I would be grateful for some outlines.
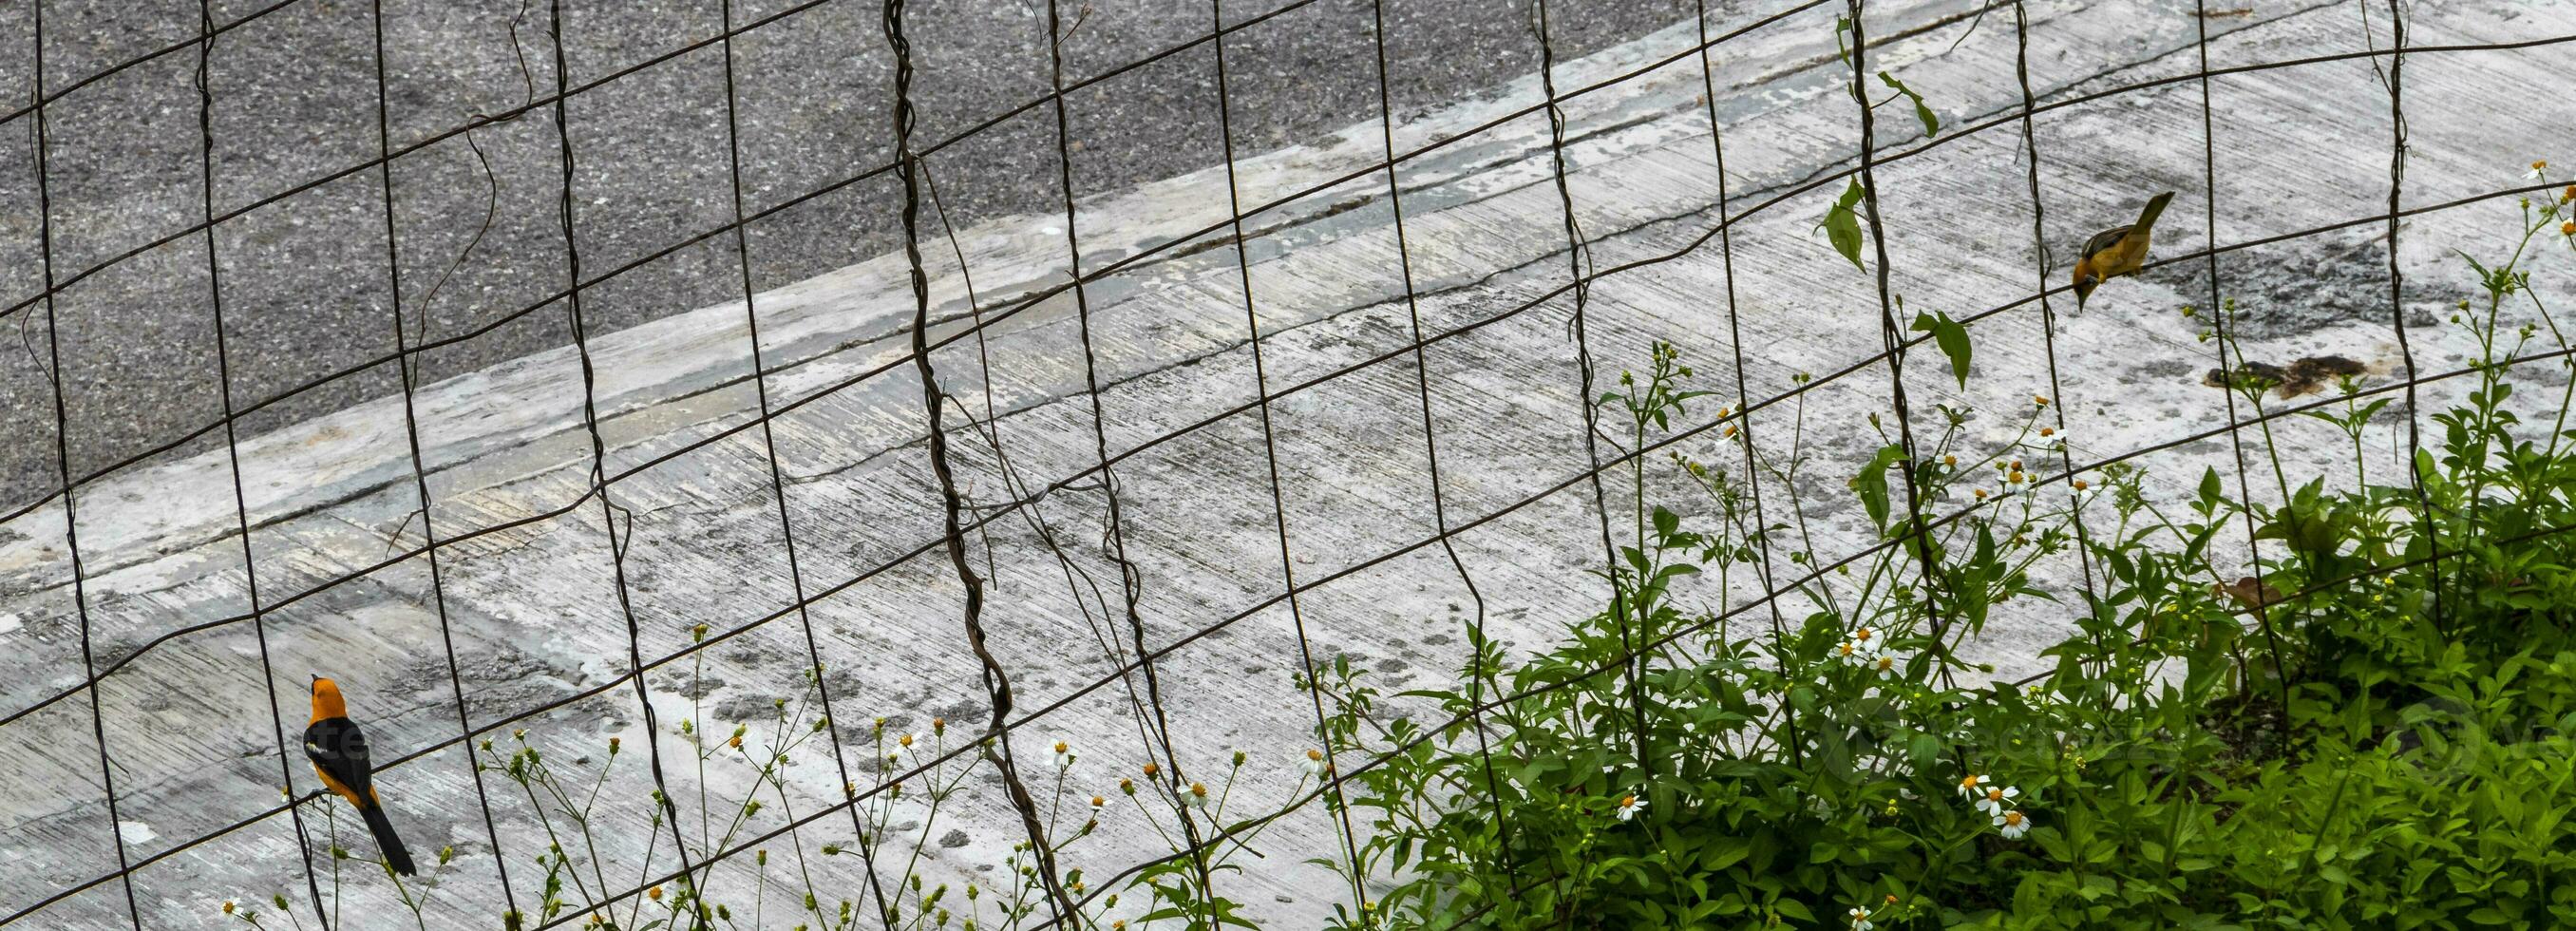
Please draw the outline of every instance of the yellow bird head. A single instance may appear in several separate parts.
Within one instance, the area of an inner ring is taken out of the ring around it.
[[[2078,259],[2074,269],[2072,290],[2078,302],[2079,310],[2083,307],[2088,297],[2102,283],[2102,276],[2092,267],[2091,256]]]

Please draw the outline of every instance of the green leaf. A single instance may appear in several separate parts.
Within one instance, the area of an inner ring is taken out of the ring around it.
[[[1912,90],[1901,81],[1888,72],[1882,71],[1878,75],[1884,83],[1907,97],[1912,101],[1918,120],[1922,123],[1927,137],[1936,136],[1941,126],[1938,117],[1926,104],[1922,95]]]
[[[1862,200],[1865,191],[1856,179],[1847,183],[1847,189],[1830,209],[1820,225],[1824,228],[1833,247],[1858,269],[1867,270],[1860,257],[1860,248],[1864,240],[1858,215],[1852,208]]]
[[[1890,503],[1886,474],[1887,467],[1905,458],[1901,445],[1890,444],[1879,449],[1871,462],[1867,465],[1851,480],[1850,485],[1859,495],[1875,526],[1884,530],[1889,519]]]
[[[1947,316],[1945,312],[1934,311],[1929,313],[1919,313],[1911,325],[1913,331],[1930,333],[1939,349],[1947,356],[1960,387],[1964,390],[1971,367],[1972,346],[1965,326]]]

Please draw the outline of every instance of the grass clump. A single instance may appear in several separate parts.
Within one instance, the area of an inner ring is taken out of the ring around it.
[[[2122,463],[2076,472],[2044,395],[2008,415],[2018,434],[1999,446],[1971,442],[1964,410],[1885,444],[1848,483],[1878,544],[1843,562],[1823,564],[1802,512],[1756,519],[1750,482],[1793,488],[1812,463],[1794,441],[1754,447],[1727,410],[1709,461],[1669,456],[1695,500],[1659,507],[1637,454],[1609,605],[1533,656],[1481,638],[1456,687],[1423,691],[1454,727],[1399,717],[1368,741],[1354,721],[1394,716],[1363,670],[1340,664],[1328,682],[1346,710],[1337,753],[1386,755],[1385,763],[1352,775],[1353,801],[1375,828],[1356,871],[1400,878],[1343,928],[2423,928],[2552,926],[2576,909],[2576,635],[2576,433],[2567,430],[2569,347],[2529,278],[2534,258],[2576,244],[2562,225],[2569,198],[2553,195],[2525,209],[2509,255],[2467,260],[2481,284],[2452,319],[2479,347],[2459,403],[2424,415],[2421,448],[2372,459],[2363,437],[2396,397],[2346,377],[2337,395],[2243,435],[2244,477],[2208,469],[2185,500],[2150,493],[2146,470]],[[2053,668],[2017,684],[1960,656],[1997,608],[2035,604],[2075,630],[2040,654]],[[1658,346],[1649,369],[1600,402],[1631,424],[1631,451],[1647,450],[1698,396],[1674,352]],[[2353,449],[2349,472],[2294,481],[2279,445],[2299,421],[2322,421]],[[2283,413],[2273,385],[2253,377],[2228,386],[2248,415]],[[2558,397],[2519,402],[2513,371],[2545,368]],[[2043,560],[2085,582],[2049,588],[2032,581]],[[1756,577],[1776,600],[1727,604]]]

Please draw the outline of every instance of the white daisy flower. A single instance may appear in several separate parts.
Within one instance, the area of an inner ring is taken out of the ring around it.
[[[1895,677],[1909,659],[1909,655],[1894,653],[1882,653],[1870,660],[1866,666],[1876,672],[1878,679],[1889,680]]]
[[[1069,768],[1075,760],[1075,756],[1068,742],[1059,740],[1053,744],[1052,749],[1054,762],[1060,770]]]
[[[2537,180],[2544,179],[2548,163],[2544,160],[2532,162],[2530,170],[2526,175],[2526,179]]]
[[[1867,666],[1870,661],[1870,653],[1865,647],[1853,641],[1844,640],[1834,648],[1833,657],[1847,664],[1857,666]]]
[[[1869,919],[1871,913],[1866,909],[1854,907],[1846,913],[1850,921],[1850,926],[1853,931],[1872,931],[1876,926]]]
[[[2042,426],[2037,432],[2036,443],[2044,448],[2054,449],[2064,444],[2070,440],[2072,431],[2066,428],[2051,426]]]
[[[1614,812],[1619,821],[1624,822],[1631,820],[1647,803],[1633,794],[1623,796],[1614,806]]]
[[[2014,787],[1990,784],[1985,786],[1973,803],[1978,810],[1990,816],[1999,815],[2006,811],[2009,803],[2020,795],[2018,789]]]
[[[1885,642],[1884,636],[1872,628],[1864,626],[1854,629],[1847,638],[1852,643],[1873,654],[1883,649]]]
[[[1200,782],[1191,782],[1188,787],[1178,793],[1182,804],[1190,808],[1205,809],[1213,802],[1207,786]]]
[[[1305,757],[1299,764],[1299,768],[1307,777],[1321,777],[1329,768],[1329,764],[1324,754],[1319,750],[1310,748],[1305,753]]]
[[[1982,794],[1982,790],[1990,780],[1989,776],[1982,774],[1973,774],[1962,779],[1959,784],[1959,790],[1964,797],[1973,801]]]
[[[1992,816],[1992,823],[2006,839],[2019,839],[2027,833],[2031,826],[2028,817],[2018,810],[2006,810]]]

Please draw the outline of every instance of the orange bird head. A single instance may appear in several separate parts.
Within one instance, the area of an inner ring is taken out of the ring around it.
[[[2090,255],[2078,260],[2074,268],[2072,290],[2078,302],[2079,311],[2083,306],[2091,294],[2101,283],[2103,278],[2093,266]]]
[[[315,676],[312,682],[312,711],[311,722],[347,717],[346,704],[338,687],[332,679]]]

